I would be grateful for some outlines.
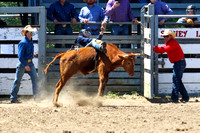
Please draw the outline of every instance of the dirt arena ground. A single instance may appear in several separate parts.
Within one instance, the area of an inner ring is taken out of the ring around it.
[[[70,95],[64,94],[59,97],[59,101],[63,103],[63,106],[58,108],[53,106],[51,102],[53,97],[51,95],[36,102],[31,98],[20,97],[22,104],[9,104],[9,97],[0,98],[0,132],[3,133],[172,133],[176,132],[193,133],[200,133],[200,98],[191,98],[188,103],[179,103],[177,104],[171,103],[166,99],[156,99],[151,101],[139,96],[125,96],[113,99],[104,97],[99,99],[92,97],[84,96],[80,94],[76,94]]]

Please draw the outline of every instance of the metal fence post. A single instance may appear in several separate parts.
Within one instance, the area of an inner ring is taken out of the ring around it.
[[[144,71],[144,38],[143,40],[144,36],[144,27],[145,29],[144,24],[145,19],[144,16],[146,13],[146,8],[144,5],[141,9],[140,13],[141,12],[140,16],[141,14],[141,29],[140,27],[141,31],[141,45],[140,49],[141,47],[140,54],[141,54],[140,59],[141,57],[140,64],[141,64],[140,71],[141,72],[140,79],[140,83],[141,89],[140,94],[142,95],[144,92],[144,73],[143,75]]]
[[[159,81],[158,76],[158,54],[154,53],[154,91],[156,96],[158,93],[158,79]],[[154,15],[156,16],[153,18],[155,18],[154,22],[155,22],[154,29],[155,33],[154,31],[155,34],[154,39],[154,46],[158,46],[158,15]]]
[[[155,80],[154,79],[154,73],[155,75],[154,71],[155,73],[154,66],[154,55],[153,48],[155,41],[155,19],[154,10],[154,6],[153,4],[149,6],[149,15],[153,15],[151,17],[150,23],[151,35],[151,58],[150,56],[151,64],[151,75],[152,73],[151,78],[151,86],[150,84],[151,88],[150,93],[151,94],[150,98],[152,99],[154,94],[154,86],[155,88],[154,84]]]
[[[45,62],[46,58],[46,11],[45,7],[40,7],[39,18],[39,22],[40,26],[38,34],[38,45],[39,49],[38,56],[39,54],[38,61],[38,76],[39,84],[39,88],[43,88],[44,86],[46,89],[46,77],[43,73],[42,70],[45,68],[46,64]]]
[[[143,30],[142,32],[144,36],[143,42],[144,44],[144,62],[143,68],[144,68],[143,72],[144,70],[144,96],[147,98],[151,99],[153,98],[154,90],[154,62],[153,49],[153,45],[155,40],[154,39],[155,34],[154,24],[154,5],[152,4],[153,5],[148,5],[148,8],[147,13],[144,17],[143,28],[144,32]]]

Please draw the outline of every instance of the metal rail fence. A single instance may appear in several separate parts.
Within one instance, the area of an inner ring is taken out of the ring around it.
[[[172,90],[172,65],[169,61],[166,53],[162,55],[160,54],[155,54],[153,51],[153,46],[158,46],[156,45],[162,46],[164,43],[163,38],[159,34],[164,31],[165,28],[158,28],[158,18],[176,18],[187,17],[191,18],[196,17],[200,17],[200,15],[154,15],[154,9],[153,5],[145,7],[150,11],[146,12],[145,9],[142,14],[142,34],[144,37],[141,45],[143,50],[142,52],[144,56],[144,76],[144,91],[144,95],[149,98],[154,98],[152,97],[157,96],[170,95]],[[199,46],[200,46],[199,40],[200,38],[199,34],[200,32],[199,28],[194,28],[168,28],[175,32],[177,36],[176,39],[180,44],[185,54],[187,64],[183,79],[183,81],[189,94],[192,96],[198,96],[200,92],[199,86],[200,82],[199,76],[200,72],[199,62],[200,58]],[[172,24],[167,22],[166,24]],[[173,24],[178,24],[174,22]]]

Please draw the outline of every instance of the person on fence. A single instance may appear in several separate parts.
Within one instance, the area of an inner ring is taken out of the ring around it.
[[[178,42],[174,39],[176,36],[175,32],[170,31],[172,30],[166,29],[165,29],[163,34],[160,35],[163,36],[165,41],[165,43],[163,47],[158,46],[154,46],[153,50],[154,50],[155,53],[160,53],[162,54],[166,52],[171,63],[174,63],[173,68],[173,78],[172,91],[171,98],[172,102],[177,103],[178,103],[179,97],[179,91],[182,96],[181,102],[188,102],[189,100],[189,96],[185,87],[182,81],[183,72],[184,72],[186,66],[186,62],[185,60],[183,51]]]
[[[184,26],[186,27],[200,27],[200,25],[196,25],[199,24],[199,18],[193,18],[183,17],[179,19],[178,19],[177,23],[186,23],[188,24]],[[196,6],[194,5],[189,5],[186,9],[187,16],[188,15],[195,15],[196,13]]]
[[[70,25],[71,24],[57,24],[60,22],[70,22],[75,25],[78,19],[78,15],[75,8],[73,7],[75,6],[69,3],[65,0],[60,0],[50,5],[50,6],[47,12],[47,18],[54,22],[55,26],[55,34],[58,35],[73,35],[72,29]],[[61,46],[62,45],[58,44],[54,46],[57,48],[61,48]],[[65,45],[66,48],[70,48],[72,46],[68,45]]]
[[[138,22],[134,16],[132,12],[132,11],[129,0],[108,0],[106,7],[106,11],[105,9],[106,14],[110,19],[110,21],[115,22],[129,22],[131,21],[135,24],[139,23]],[[131,27],[130,25],[122,24],[114,24],[112,25],[111,26],[111,34],[114,35],[130,35],[131,33]],[[123,49],[131,45],[122,45]]]
[[[19,42],[18,47],[18,55],[19,63],[17,64],[16,73],[16,74],[13,86],[11,90],[11,94],[10,99],[11,103],[20,103],[18,100],[18,93],[20,85],[21,80],[25,72],[27,72],[31,78],[32,84],[33,94],[34,98],[36,98],[38,93],[37,84],[37,73],[34,65],[32,61],[34,54],[34,49],[33,42],[32,38],[34,34],[36,31],[36,29],[31,27],[32,26],[29,25],[25,26],[21,33],[22,33],[23,36],[26,36]]]
[[[101,41],[101,39],[103,36],[105,29],[104,27],[101,27],[101,30],[97,38],[96,39],[92,38],[90,38],[91,33],[85,29],[82,29],[79,33],[79,35],[75,41],[75,43],[84,47],[92,47],[96,50],[104,53],[108,52],[106,50],[106,42]]]
[[[150,5],[153,4],[154,4],[154,14],[157,15],[171,15],[173,11],[171,10],[165,2],[163,2],[156,0],[149,0],[152,2],[148,4]],[[168,18],[158,18],[158,27],[160,28],[164,28],[164,24],[167,19]]]
[[[84,25],[82,25],[82,29],[86,29],[86,30],[91,32],[91,35],[97,35],[99,34],[101,25],[89,24],[86,23],[93,21],[96,22],[101,22],[102,20],[102,26],[104,26],[105,27],[107,23],[107,19],[105,17],[105,13],[104,9],[99,6],[93,4],[97,1],[95,0],[82,0],[87,3],[87,6],[86,6],[82,8],[81,9],[79,14],[79,18],[81,23],[84,23]]]

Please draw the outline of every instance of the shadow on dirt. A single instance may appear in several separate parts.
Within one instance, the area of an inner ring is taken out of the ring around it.
[[[166,97],[153,97],[155,98],[151,99],[146,98],[149,102],[154,103],[172,103],[172,100],[170,98]],[[180,98],[178,103],[186,103],[190,102],[188,103],[193,103],[200,102],[200,100],[197,98],[190,98],[190,100],[188,102],[183,101],[182,102]]]
[[[10,104],[10,95],[0,95],[0,104]],[[22,101],[27,101],[33,99],[33,96],[29,95],[25,96],[18,96],[19,101],[21,101],[22,98],[24,100]]]
[[[149,102],[154,103],[170,103],[171,101],[171,99],[166,97],[153,97],[155,98],[151,99],[146,98]]]

